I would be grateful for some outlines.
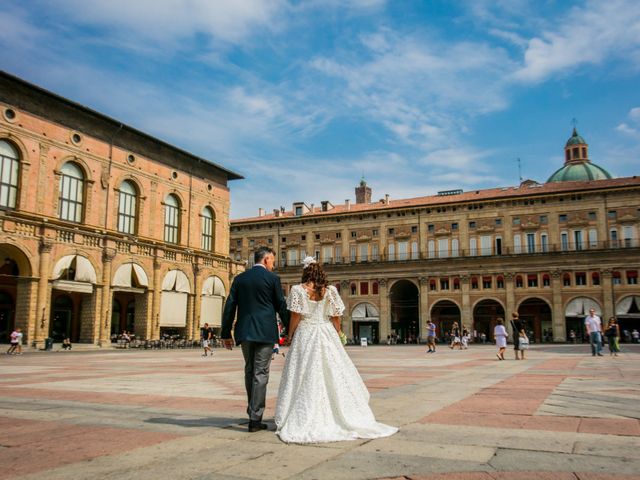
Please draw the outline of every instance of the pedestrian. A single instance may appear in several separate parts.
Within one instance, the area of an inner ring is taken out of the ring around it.
[[[462,347],[460,335],[460,329],[457,322],[454,322],[452,326],[451,335],[452,340],[450,346],[451,349],[454,349],[458,345],[458,349],[462,349]]]
[[[463,325],[462,331],[461,342],[461,348],[467,349],[468,348],[469,338],[470,338],[469,331],[467,327]]]
[[[482,344],[486,344],[487,337],[485,332],[482,332],[480,335],[481,340]]]
[[[202,357],[206,357],[209,352],[213,356],[211,345],[210,345],[212,337],[212,332],[209,327],[208,323],[204,323],[204,324],[200,331],[201,335],[201,341],[203,349]]]
[[[234,342],[232,335],[233,328],[236,346],[240,344],[245,362],[244,375],[248,403],[246,411],[249,417],[248,432],[256,432],[267,429],[268,425],[261,421],[265,410],[267,386],[273,346],[279,340],[277,314],[286,328],[289,323],[289,312],[284,298],[280,278],[272,272],[275,265],[275,251],[263,245],[254,252],[254,266],[234,278],[223,312],[221,338],[226,349],[232,349]]]
[[[591,346],[592,356],[602,356],[601,349],[602,351],[602,325],[601,318],[596,313],[595,308],[590,308],[589,315],[585,318],[584,322]]]
[[[436,324],[430,319],[427,324],[427,339],[428,349],[427,353],[435,353],[436,349]]]
[[[281,354],[280,350],[280,346],[279,342],[275,342],[273,347],[272,354],[272,360],[274,359],[276,355],[282,354],[283,358],[285,358],[285,354],[283,351]]]
[[[513,334],[514,351],[516,360],[520,360],[520,347],[519,345],[520,331],[525,328],[524,323],[520,320],[518,312],[513,312],[512,315],[511,325]],[[524,352],[522,352],[522,357],[524,360]]]
[[[496,344],[498,348],[498,352],[496,354],[499,360],[504,360],[504,353],[506,349],[507,343],[507,339],[508,335],[506,330],[504,326],[504,320],[501,318],[497,318],[496,325],[494,329],[494,336]]]
[[[530,348],[529,347],[530,343],[529,342],[529,337],[528,337],[524,328],[522,328],[518,333],[518,340],[520,355],[521,360],[525,360],[525,351]],[[517,356],[516,359],[518,359]]]
[[[574,330],[572,328],[569,333],[569,337],[570,341],[574,344],[576,343],[576,334]]]
[[[610,355],[618,356],[619,348],[619,341],[620,333],[619,326],[616,321],[616,317],[611,317],[608,322],[607,328],[605,332],[609,345]]]
[[[66,351],[70,351],[72,348],[72,344],[70,340],[70,338],[65,338],[62,343],[62,350]]]
[[[15,328],[12,332],[10,336],[10,346],[6,353],[7,355],[16,354],[21,354],[21,344],[22,334],[20,328]]]
[[[634,328],[631,334],[632,340],[633,338],[633,343],[639,343],[640,341],[640,332],[636,329]]]

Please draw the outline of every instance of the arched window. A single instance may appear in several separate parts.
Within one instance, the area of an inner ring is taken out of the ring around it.
[[[137,191],[133,183],[127,180],[120,185],[119,194],[118,217],[118,231],[123,233],[132,234],[136,234]]]
[[[178,244],[179,240],[180,211],[178,198],[175,195],[171,194],[166,197],[165,202],[164,229],[164,241],[168,243]]]
[[[83,209],[83,203],[84,173],[78,165],[69,161],[62,166],[61,173],[59,199],[59,219],[80,223],[82,221]]]
[[[0,208],[16,208],[18,186],[19,170],[19,158],[18,153],[14,147],[5,141],[0,141]]]
[[[201,215],[202,219],[202,226],[201,249],[208,251],[212,251],[214,246],[214,234],[213,236],[214,228],[214,215],[213,210],[207,206],[203,208]]]

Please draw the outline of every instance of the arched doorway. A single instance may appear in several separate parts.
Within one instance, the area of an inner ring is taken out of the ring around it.
[[[451,331],[453,323],[456,322],[460,325],[461,321],[461,311],[457,304],[449,300],[440,300],[433,305],[431,309],[430,316],[431,320],[436,324],[436,336],[443,341],[448,342],[448,336]]]
[[[402,343],[416,341],[419,337],[419,291],[416,285],[410,281],[406,280],[400,280],[393,284],[390,290],[391,322],[391,329],[399,336],[398,341]]]
[[[567,339],[571,338],[570,332],[573,331],[575,334],[575,338],[579,341],[588,341],[584,325],[584,319],[588,314],[590,309],[594,308],[598,316],[602,316],[602,309],[598,302],[591,298],[587,297],[576,297],[569,302],[565,308],[566,334]]]
[[[4,343],[9,341],[10,334],[17,326],[21,326],[25,337],[28,333],[28,323],[34,309],[30,301],[29,292],[24,283],[20,283],[19,278],[31,277],[31,267],[28,259],[22,250],[11,244],[0,244],[0,342]],[[21,324],[16,325],[16,318],[20,319]],[[22,309],[16,315],[16,308]]]
[[[115,271],[112,282],[113,302],[111,332],[112,336],[122,334],[125,330],[132,336],[139,338],[145,338],[146,334],[146,325],[136,325],[136,309],[143,313],[146,309],[148,292],[148,277],[142,266],[132,262],[128,262],[123,264]],[[137,316],[143,318],[144,314]]]
[[[640,296],[636,295],[632,295],[623,298],[618,301],[616,305],[616,318],[617,318],[620,330],[620,340],[626,342],[631,342],[631,333],[634,329],[640,331]]]
[[[201,294],[200,328],[204,326],[204,323],[208,323],[214,334],[219,337],[221,332],[221,323],[224,300],[226,296],[226,289],[221,279],[216,276],[209,276],[203,283]]]
[[[538,298],[529,298],[520,303],[517,309],[520,319],[526,323],[527,333],[530,339],[535,339],[536,342],[551,342],[553,338],[551,309],[549,305],[545,300]]]
[[[11,333],[15,327],[14,320],[15,302],[13,297],[8,292],[4,290],[0,290],[0,342],[5,343],[9,342],[9,338]]]
[[[493,341],[494,337],[493,333],[497,318],[504,318],[504,308],[498,301],[490,299],[486,299],[478,302],[475,306],[473,312],[473,330],[476,330],[477,334],[480,337],[484,332],[487,340]]]
[[[187,314],[188,298],[191,291],[191,286],[188,278],[185,273],[179,270],[169,270],[163,279],[160,309],[160,336],[178,336],[184,338],[188,338],[187,329]]]
[[[62,294],[57,296],[53,299],[51,317],[49,336],[56,342],[61,342],[66,338],[70,338],[72,342],[76,342],[79,335],[79,329],[76,312],[76,303],[71,295]]]
[[[353,334],[356,339],[367,338],[368,343],[379,343],[379,313],[376,307],[370,303],[360,303],[354,307],[351,314]]]

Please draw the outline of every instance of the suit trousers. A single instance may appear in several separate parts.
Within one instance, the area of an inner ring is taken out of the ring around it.
[[[257,422],[261,421],[265,409],[266,397],[266,392],[273,347],[273,343],[261,343],[245,341],[240,343],[245,361],[245,384],[248,400],[247,413],[251,421]]]

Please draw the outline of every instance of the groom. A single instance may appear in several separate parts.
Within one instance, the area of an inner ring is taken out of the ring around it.
[[[249,433],[267,429],[267,425],[261,422],[265,407],[266,391],[273,346],[279,339],[279,335],[276,317],[277,312],[285,325],[288,325],[289,316],[279,277],[272,272],[275,261],[275,253],[270,247],[260,247],[254,252],[254,267],[242,273],[234,279],[223,311],[221,337],[227,350],[234,348],[231,333],[234,318],[238,312],[234,332],[236,345],[241,345],[245,363],[245,385],[248,399]]]

